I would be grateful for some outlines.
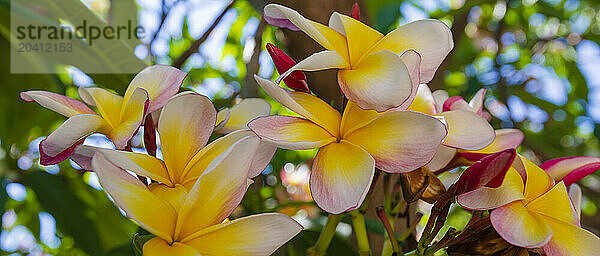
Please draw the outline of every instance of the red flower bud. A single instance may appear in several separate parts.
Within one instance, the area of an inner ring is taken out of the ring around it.
[[[499,187],[504,179],[505,174],[511,166],[517,154],[515,149],[508,149],[489,155],[476,162],[465,170],[455,185],[457,194],[465,193],[479,188],[484,186],[493,187]]]
[[[266,48],[273,61],[276,68],[279,73],[282,74],[288,70],[297,63],[283,51],[269,42],[266,46]],[[306,82],[306,77],[304,73],[300,71],[294,71],[288,76],[283,80],[288,87],[296,91],[307,92],[308,94],[310,90]]]
[[[352,8],[351,15],[351,17],[355,19],[360,21],[360,11],[359,6],[357,2],[356,1]]]

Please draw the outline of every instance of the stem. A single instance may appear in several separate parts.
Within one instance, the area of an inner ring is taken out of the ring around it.
[[[377,207],[376,211],[379,218],[383,224],[385,228],[387,234],[387,238],[388,238],[385,242],[390,241],[392,247],[392,251],[396,254],[400,254],[400,251],[396,235],[395,234],[394,230],[383,207]]]
[[[366,228],[364,216],[359,210],[355,210],[350,212],[352,217],[352,221],[358,245],[359,253],[362,256],[370,256],[371,254]]]
[[[388,214],[391,210],[391,189],[392,189],[390,185],[391,180],[391,176],[389,174],[385,173],[383,178],[384,182],[384,207],[387,213],[388,211]]]
[[[314,247],[309,249],[309,255],[313,255],[315,256],[320,255],[324,255],[328,247],[336,232],[336,228],[343,217],[343,214],[339,214],[335,215],[333,214],[329,214],[326,224],[321,232],[317,241]]]

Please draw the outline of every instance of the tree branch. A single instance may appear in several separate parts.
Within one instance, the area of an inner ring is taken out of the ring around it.
[[[207,40],[209,36],[216,27],[220,22],[225,15],[233,6],[236,1],[237,0],[233,0],[230,4],[226,6],[219,16],[217,17],[213,23],[204,33],[200,38],[193,42],[191,46],[178,58],[174,61],[173,66],[177,68],[181,68],[187,59],[194,53],[198,52],[200,46]]]

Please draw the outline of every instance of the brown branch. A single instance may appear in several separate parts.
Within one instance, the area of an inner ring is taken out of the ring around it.
[[[455,43],[455,48],[449,53],[443,61],[438,68],[436,73],[434,77],[428,84],[432,91],[442,88],[444,77],[444,73],[450,66],[455,54],[457,51]],[[457,16],[452,26],[451,30],[453,37],[454,42],[460,42],[465,33],[465,28],[468,23],[468,12],[464,12]]]
[[[225,15],[233,6],[236,1],[237,0],[233,0],[230,4],[225,7],[221,13],[215,20],[212,25],[208,28],[200,38],[193,42],[191,46],[178,58],[174,61],[173,66],[177,68],[181,68],[187,59],[194,53],[198,52],[200,46],[207,40],[209,36],[216,27],[220,22]]]
[[[259,62],[260,53],[262,48],[262,37],[263,33],[266,23],[263,18],[259,24],[254,38],[255,42],[254,50],[250,60],[246,66],[246,72],[245,83],[241,91],[241,98],[247,98],[258,97],[258,87],[256,82],[254,79],[254,75],[258,72],[260,67]]]
[[[165,0],[162,0],[161,3],[161,19],[158,27],[148,44],[148,51],[152,56],[152,45],[156,39],[158,35],[162,29],[163,26],[167,17],[167,15],[170,9],[169,7],[169,10],[165,10],[166,6],[165,5]]]

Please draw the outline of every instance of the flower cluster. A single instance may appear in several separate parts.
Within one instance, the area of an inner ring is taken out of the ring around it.
[[[38,91],[22,92],[21,99],[36,102],[69,118],[40,144],[41,164],[54,164],[70,158],[85,169],[96,172],[104,189],[127,216],[156,236],[144,244],[143,255],[269,255],[301,231],[302,227],[290,217],[276,213],[255,215],[229,221],[229,217],[240,203],[252,181],[269,163],[277,148],[293,150],[318,149],[312,163],[308,183],[281,176],[288,183],[295,182],[304,192],[299,200],[306,201],[311,197],[318,207],[331,215],[311,254],[322,255],[343,213],[351,213],[360,252],[369,252],[363,215],[378,176],[384,175],[384,206],[378,208],[377,213],[387,231],[386,248],[397,254],[401,252],[393,229],[395,217],[402,206],[420,199],[433,204],[433,209],[413,255],[431,255],[441,248],[451,248],[474,240],[482,231],[497,235],[518,250],[537,249],[548,255],[592,255],[600,251],[600,239],[579,226],[581,191],[574,182],[600,168],[600,159],[595,157],[574,157],[555,159],[538,166],[515,152],[523,140],[523,133],[515,129],[496,130],[488,123],[490,116],[484,109],[485,89],[478,91],[469,102],[458,96],[451,97],[443,90],[432,92],[427,85],[446,56],[453,48],[452,34],[445,24],[436,20],[421,20],[404,25],[385,35],[361,22],[357,4],[349,16],[333,12],[327,25],[308,20],[293,9],[270,3],[264,9],[264,19],[272,25],[293,30],[301,30],[326,49],[296,63],[283,51],[269,43],[266,47],[281,75],[274,81],[255,76],[255,80],[270,97],[297,115],[270,115],[270,104],[261,99],[242,99],[234,106],[217,112],[209,99],[199,94],[178,91],[187,73],[171,67],[158,65],[146,68],[134,78],[123,96],[98,88],[79,88],[79,96],[87,104],[54,93]],[[315,71],[338,68],[337,82],[344,97],[344,107],[338,110],[312,93],[304,71]],[[474,214],[466,229],[462,233],[449,232],[441,240],[434,242],[454,201]],[[96,132],[104,134],[113,142],[117,150],[82,146],[86,137]],[[128,143],[141,126],[144,131],[144,144],[148,153],[132,153]],[[468,167],[457,181],[447,188],[437,176],[458,167]],[[214,132],[224,135],[208,143]],[[279,86],[282,80],[292,91]]]

